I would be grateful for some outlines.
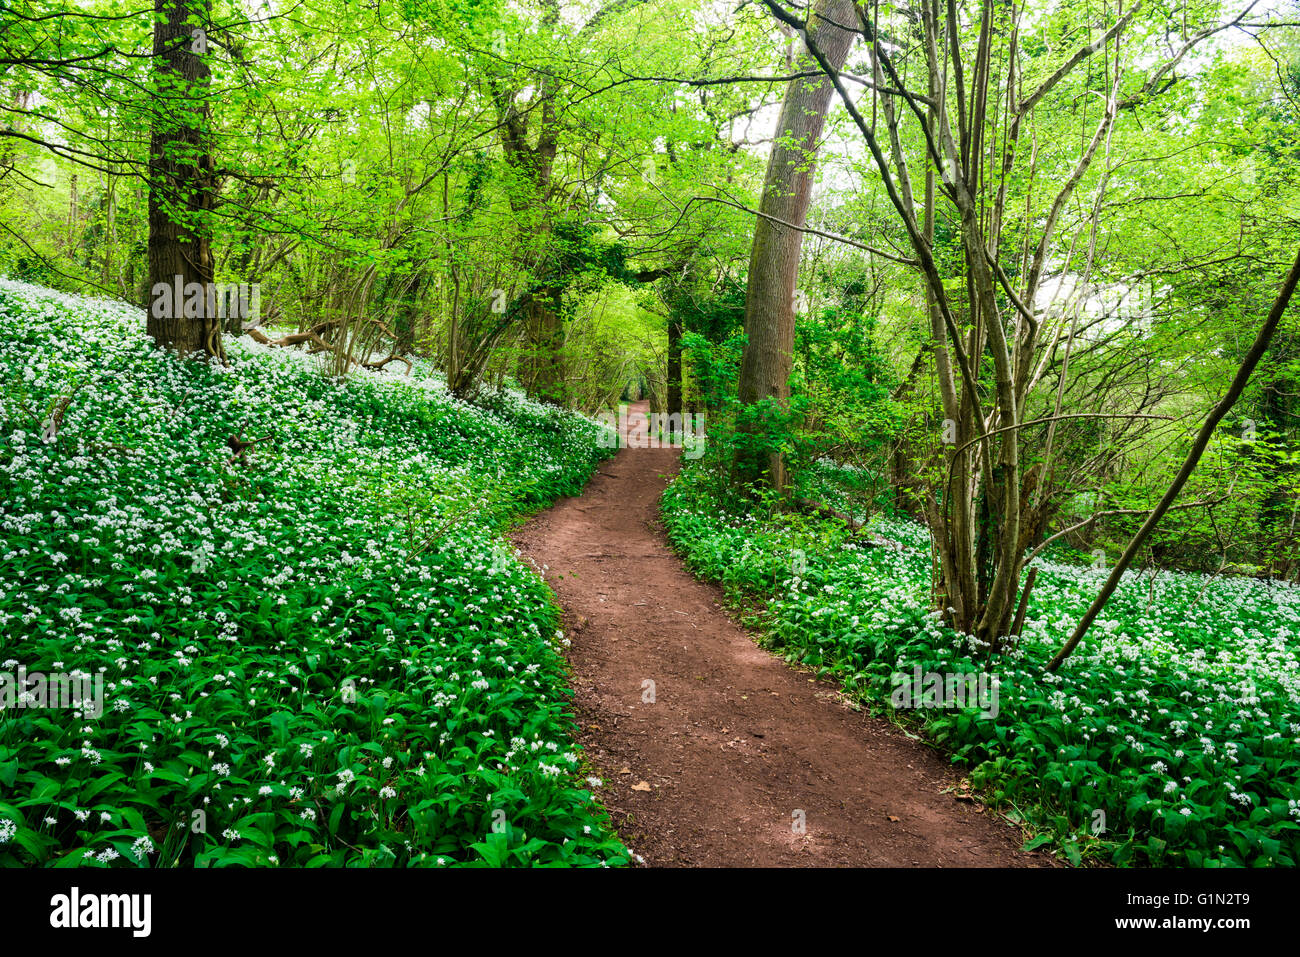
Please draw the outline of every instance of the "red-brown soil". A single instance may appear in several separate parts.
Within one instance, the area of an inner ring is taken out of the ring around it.
[[[630,849],[655,866],[1050,866],[1046,854],[1022,852],[1020,833],[958,789],[960,778],[940,755],[889,722],[858,712],[832,685],[816,681],[763,650],[724,610],[720,589],[692,578],[669,547],[658,520],[658,498],[678,466],[680,449],[625,448],[600,468],[581,496],[561,501],[516,531],[515,542],[543,572],[564,611],[579,739],[603,784],[596,790]],[[644,429],[645,403],[633,406],[632,430]]]

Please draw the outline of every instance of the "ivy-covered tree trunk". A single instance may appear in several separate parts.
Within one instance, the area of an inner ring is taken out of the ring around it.
[[[214,204],[214,179],[208,132],[210,71],[204,60],[207,49],[206,28],[210,21],[208,0],[155,0],[154,57],[155,102],[149,163],[149,232],[148,249],[150,298],[146,330],[158,345],[185,355],[199,354],[224,358],[220,324],[206,293],[215,276],[210,244],[210,214]],[[206,292],[200,297],[185,293],[190,284],[198,284]],[[160,297],[162,288],[172,291]]]
[[[526,309],[525,324],[527,347],[525,358],[524,384],[527,392],[541,400],[563,406],[566,402],[565,369],[563,354],[565,331],[561,310],[562,289],[548,287],[538,291],[532,295]]]
[[[829,78],[793,79],[787,88],[765,177],[749,265],[744,327],[747,334],[738,387],[740,403],[750,408],[769,400],[787,408],[794,338],[794,299],[802,239],[814,178],[814,160],[834,88]],[[856,34],[835,24],[854,24],[856,17],[854,0],[820,0],[809,20],[808,35],[833,70],[841,69]],[[744,456],[737,464],[737,477],[742,483],[766,481],[778,489],[787,485],[781,454],[773,452],[763,455]],[[798,72],[816,71],[819,64],[805,51],[795,64]],[[752,423],[744,427],[755,433],[759,427]]]

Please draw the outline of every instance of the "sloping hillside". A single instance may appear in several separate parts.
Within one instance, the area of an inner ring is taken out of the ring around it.
[[[322,378],[306,355],[232,341],[229,368],[176,359],[151,347],[139,309],[0,281],[0,672],[47,675],[102,675],[103,711],[40,708],[31,691],[0,715],[0,864],[121,865],[620,863],[627,858],[580,777],[581,756],[570,741],[556,614],[545,586],[507,550],[498,534],[514,516],[580,489],[602,454],[594,423],[503,392],[475,407],[453,400],[431,372],[358,374],[339,384]],[[266,439],[236,455],[230,439]]]

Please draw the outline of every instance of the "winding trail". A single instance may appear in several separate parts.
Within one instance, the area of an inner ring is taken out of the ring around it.
[[[516,531],[515,542],[544,572],[564,611],[580,744],[604,781],[598,792],[629,848],[656,866],[1039,866],[1051,864],[1045,854],[1021,852],[1018,833],[955,789],[960,779],[941,757],[891,724],[855,711],[833,685],[811,679],[760,648],[725,612],[720,588],[695,580],[668,546],[658,520],[659,496],[678,466],[679,450],[626,448],[602,465],[581,496],[561,501]],[[646,402],[631,407],[629,432],[645,434]]]

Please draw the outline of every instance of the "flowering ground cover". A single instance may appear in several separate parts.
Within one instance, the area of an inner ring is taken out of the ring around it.
[[[557,615],[544,585],[504,547],[498,532],[520,514],[580,489],[602,455],[595,423],[503,391],[475,406],[455,401],[423,364],[410,375],[359,373],[340,383],[323,378],[305,355],[232,341],[228,369],[153,350],[139,309],[0,280],[0,670],[103,675],[103,713],[14,706],[0,712],[0,865],[90,866],[618,864],[628,857],[581,778],[582,758],[571,741]],[[236,456],[228,440],[270,437]]]
[[[1029,844],[1055,843],[1070,860],[1097,859],[1123,864],[1215,866],[1295,865],[1300,854],[1300,589],[1275,582],[1166,572],[1130,572],[1083,644],[1055,675],[1043,672],[1107,574],[1059,554],[1041,561],[1023,633],[1012,649],[989,666],[1000,682],[997,715],[976,708],[889,710],[895,673],[980,671],[985,667],[970,639],[944,626],[930,610],[930,548],[927,529],[909,521],[876,520],[871,529],[884,545],[853,537],[835,521],[721,511],[699,469],[687,469],[664,496],[663,512],[670,539],[697,574],[723,582],[733,596],[761,606],[752,620],[786,656],[841,679],[847,689],[874,708],[918,721],[929,738],[969,768],[971,780],[1011,815],[1043,832]]]

